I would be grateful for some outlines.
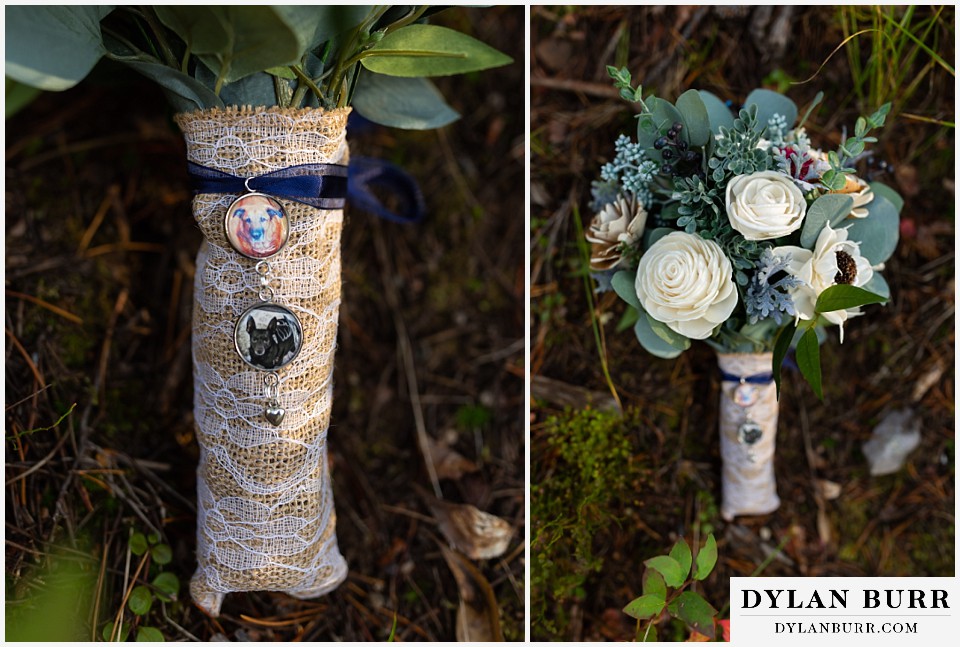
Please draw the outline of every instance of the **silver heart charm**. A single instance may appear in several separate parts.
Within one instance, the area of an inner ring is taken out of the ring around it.
[[[267,421],[274,426],[279,427],[283,420],[285,415],[285,409],[281,407],[277,403],[273,403],[265,408],[264,415]]]

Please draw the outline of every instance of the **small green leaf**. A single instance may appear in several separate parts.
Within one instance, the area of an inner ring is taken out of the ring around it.
[[[393,31],[365,52],[360,64],[370,71],[393,76],[412,77],[427,77],[452,75],[502,66],[512,62],[512,58],[481,42],[458,31],[433,25],[412,24]]]
[[[714,135],[718,134],[721,126],[729,129],[733,127],[734,121],[734,117],[731,111],[723,101],[715,95],[707,91],[699,90],[702,100],[708,113],[711,130]]]
[[[659,572],[663,577],[666,584],[671,587],[675,588],[681,586],[685,580],[685,574],[680,564],[673,557],[662,555],[648,559],[644,563],[647,568],[651,568]]]
[[[163,544],[159,544],[151,547],[151,556],[156,563],[163,565],[169,564],[172,560],[172,551],[169,545]]]
[[[636,619],[645,619],[658,614],[662,611],[666,604],[665,599],[655,595],[648,594],[639,597],[630,602],[623,610],[624,613]]]
[[[676,617],[682,620],[692,629],[706,636],[712,640],[715,638],[715,632],[714,619],[718,612],[700,595],[691,591],[684,591],[669,605],[668,610]]]
[[[643,348],[652,355],[665,359],[672,359],[677,357],[690,346],[690,340],[685,338],[685,343],[680,346],[676,346],[665,340],[654,331],[653,324],[654,320],[646,313],[642,312],[634,328],[635,335]],[[662,325],[661,321],[656,323]]]
[[[132,534],[129,541],[129,546],[132,553],[138,556],[143,555],[148,549],[148,543],[144,534],[138,531]]]
[[[288,80],[293,80],[298,78],[290,66],[278,66],[264,70],[267,74]]]
[[[153,602],[153,595],[147,586],[139,585],[132,590],[128,599],[128,606],[131,612],[139,616],[143,616],[149,613]]]
[[[683,117],[684,129],[687,135],[690,146],[703,147],[711,137],[710,122],[707,109],[698,91],[692,89],[683,93],[676,101],[676,107]]]
[[[653,621],[647,623],[645,627],[638,629],[636,636],[636,641],[641,642],[658,643],[658,635],[656,627]]]
[[[885,302],[885,298],[861,288],[852,285],[838,284],[828,288],[819,294],[815,307],[815,312],[822,313],[848,309],[860,306]]]
[[[115,622],[111,621],[105,625],[101,633],[102,638],[106,642],[126,642],[127,639],[131,630],[131,624],[126,622],[121,622],[119,633],[117,636],[113,636]]]
[[[160,537],[159,533],[155,532],[151,532],[147,537],[148,543],[151,545],[155,545],[160,541]]]
[[[777,336],[773,352],[773,361],[772,370],[778,398],[780,393],[781,383],[781,371],[783,362],[790,347],[797,328],[796,321],[792,321],[781,330]]]
[[[837,224],[847,217],[853,208],[853,200],[850,196],[841,194],[826,194],[821,196],[810,205],[805,216],[801,233],[800,244],[807,249],[813,249],[820,233],[826,223],[830,223],[835,228]]]
[[[718,557],[717,546],[716,541],[713,535],[709,534],[704,546],[700,550],[697,555],[693,575],[694,579],[699,581],[706,579],[712,571],[716,564]]]
[[[611,285],[618,296],[634,308],[642,311],[635,285],[636,275],[636,270],[631,270],[627,271],[619,271],[611,278]]]
[[[175,574],[168,572],[162,572],[155,577],[152,584],[158,591],[166,596],[170,600],[175,599],[180,590],[180,582]]]
[[[617,333],[620,333],[635,326],[642,313],[634,307],[627,307],[623,315],[617,325],[615,329]]]
[[[136,642],[165,642],[163,635],[157,628],[144,626],[139,628],[137,633]]]
[[[681,568],[684,580],[689,575],[692,562],[692,554],[689,546],[683,538],[679,538],[668,555],[677,561]]]
[[[666,585],[661,574],[654,569],[645,569],[642,579],[642,590],[644,594],[654,595],[662,598],[666,597],[667,590]]]
[[[796,359],[801,373],[810,385],[819,400],[823,400],[819,345],[818,338],[812,325],[801,337],[797,344],[796,351]]]

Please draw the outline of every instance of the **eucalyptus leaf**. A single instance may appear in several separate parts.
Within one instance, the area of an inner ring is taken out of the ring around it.
[[[671,128],[673,123],[682,122],[682,116],[673,104],[667,101],[651,95],[644,101],[651,113],[640,115],[638,119],[638,144],[646,150],[648,157],[658,162],[662,161],[661,151],[654,149],[654,142]],[[681,130],[681,137],[687,139],[687,134]]]
[[[325,5],[307,4],[305,5],[276,5],[272,7],[278,14],[292,29],[296,37],[301,51],[313,50],[331,38],[360,24],[374,7],[367,5]]]
[[[828,222],[834,227],[848,216],[853,207],[853,200],[850,196],[841,194],[825,194],[816,199],[807,210],[803,223],[800,240],[801,246],[807,249],[813,249],[820,233]]]
[[[823,400],[822,387],[822,380],[820,360],[819,342],[815,331],[812,327],[807,329],[800,338],[796,347],[796,355],[797,363],[801,373],[810,385],[819,400]]]
[[[870,281],[863,286],[864,289],[879,296],[884,298],[885,300],[889,300],[891,296],[890,288],[887,282],[879,272],[875,271]]]
[[[758,109],[757,115],[758,123],[765,130],[769,120],[777,113],[786,119],[788,129],[793,127],[797,118],[798,110],[794,102],[787,97],[779,93],[760,88],[751,92],[744,103],[745,108],[755,104]]]
[[[459,114],[446,103],[441,93],[429,80],[422,78],[409,78],[383,75],[364,70],[360,76],[352,105],[358,113],[373,122],[387,126],[406,129],[421,130],[436,128],[450,123],[459,118]]]
[[[899,233],[900,217],[897,208],[883,195],[875,192],[874,199],[865,206],[869,215],[865,218],[853,219],[852,223],[848,228],[848,239],[860,242],[860,253],[875,265],[884,262],[889,259],[895,250],[899,241]]]
[[[659,572],[663,577],[666,584],[671,587],[676,588],[682,585],[685,580],[685,574],[680,564],[673,557],[662,555],[645,560],[644,564],[647,568],[651,568]]]
[[[256,73],[234,82],[225,84],[221,88],[218,99],[225,105],[240,106],[244,105],[255,106],[272,106],[277,105],[277,96],[274,77],[267,71],[260,73]],[[216,75],[202,62],[196,66],[196,80],[204,86],[210,94],[216,97],[213,92],[217,79]]]
[[[272,76],[287,80],[294,80],[298,78],[290,66],[279,66],[264,70],[265,73]]]
[[[666,605],[665,598],[656,595],[648,594],[639,597],[630,602],[623,610],[626,615],[638,619],[646,619],[659,614]]]
[[[628,329],[632,328],[635,325],[642,313],[634,307],[627,307],[623,315],[615,328],[616,333],[621,333]]]
[[[72,87],[87,75],[106,52],[102,43],[100,21],[113,10],[114,6],[80,5],[5,5],[5,75],[32,87],[50,91],[61,91]]]
[[[815,310],[818,313],[830,312],[840,310],[844,310],[870,304],[882,303],[886,299],[865,289],[851,285],[839,284],[831,286],[822,292],[817,299]]]
[[[724,101],[708,91],[700,90],[699,93],[708,114],[712,134],[717,135],[721,126],[728,128],[733,128],[734,120],[733,114]]]
[[[230,44],[230,35],[225,22],[225,14],[216,7],[203,5],[157,5],[153,8],[159,20],[185,43],[189,52],[194,55],[211,54],[226,50]]]
[[[676,230],[665,227],[661,227],[645,231],[643,241],[644,249],[648,249],[659,240],[665,236],[675,231]]]
[[[143,61],[133,58],[118,58],[119,61],[146,77],[158,83],[176,112],[191,112],[197,110],[224,106],[224,102],[200,81],[175,69],[159,63]]]
[[[709,116],[705,105],[698,91],[692,89],[683,93],[676,101],[676,107],[682,116],[684,125],[684,130],[687,134],[688,142],[691,146],[703,147],[711,137],[711,130]]]
[[[660,338],[675,348],[687,349],[690,344],[690,339],[673,330],[664,323],[657,320],[648,314],[651,330]]]
[[[618,296],[634,308],[638,310],[642,311],[635,285],[636,275],[636,270],[626,270],[615,273],[611,280],[611,285]]]
[[[665,359],[673,359],[679,356],[690,344],[688,339],[684,347],[677,347],[666,341],[655,333],[651,326],[651,319],[646,312],[642,313],[634,327],[634,331],[637,338],[642,347],[648,352],[657,357]]]
[[[868,184],[874,194],[882,196],[890,202],[899,213],[901,212],[904,205],[904,200],[894,189],[887,185],[877,181],[875,181]]]
[[[480,41],[452,29],[431,25],[412,24],[391,32],[366,51],[360,63],[367,69],[373,72],[394,76],[411,77],[421,77],[444,76],[464,73],[502,66],[511,63],[513,59]]]

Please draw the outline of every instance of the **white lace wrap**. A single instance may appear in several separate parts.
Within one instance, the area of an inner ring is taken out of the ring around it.
[[[735,402],[735,393],[740,384],[732,381],[722,381],[720,404],[720,445],[722,460],[722,495],[721,516],[728,521],[739,515],[758,515],[770,513],[779,508],[780,500],[777,494],[774,470],[774,456],[779,406],[774,383],[747,385],[752,391],[753,404],[745,407]],[[768,353],[755,354],[718,354],[718,362],[721,370],[727,374],[742,377],[771,373],[772,355]],[[757,424],[763,432],[759,440],[750,446],[739,441],[739,429],[749,420]]]
[[[258,301],[259,279],[255,261],[241,256],[225,241],[224,214],[236,195],[200,194],[193,201],[193,214],[206,239],[197,257],[193,330],[196,434],[199,442],[197,568],[189,589],[195,602],[215,617],[226,593],[270,589],[309,599],[338,587],[348,572],[338,548],[326,445],[332,398],[332,377],[340,296],[340,235],[343,217],[341,210],[321,210],[280,198],[290,220],[290,238],[281,252],[269,260],[275,301],[297,315],[303,326],[303,348],[294,361],[279,371],[279,403],[287,412],[278,427],[264,419],[266,373],[243,363],[234,346],[234,329],[240,314]],[[240,177],[249,177],[300,164],[317,163],[346,163],[345,125],[348,111],[260,109],[209,110],[178,116],[190,161]]]

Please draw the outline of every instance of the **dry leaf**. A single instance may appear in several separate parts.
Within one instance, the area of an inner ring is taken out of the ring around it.
[[[912,394],[912,402],[918,402],[922,399],[929,389],[939,382],[944,373],[945,368],[942,362],[938,359],[930,369],[917,379]]]
[[[504,640],[500,626],[499,607],[491,586],[483,574],[462,555],[440,544],[440,549],[457,582],[460,598],[456,627],[456,637],[459,642],[488,642]]]
[[[480,467],[456,451],[445,440],[438,441],[429,436],[427,437],[430,455],[437,477],[441,479],[460,479],[464,474],[478,471]]]
[[[472,559],[489,559],[498,557],[506,551],[514,532],[510,524],[497,516],[481,511],[469,504],[453,504],[425,495],[428,505],[437,521],[439,530],[451,545]]]
[[[824,479],[816,479],[815,482],[816,487],[819,494],[824,500],[833,500],[839,497],[842,489],[840,484]]]

